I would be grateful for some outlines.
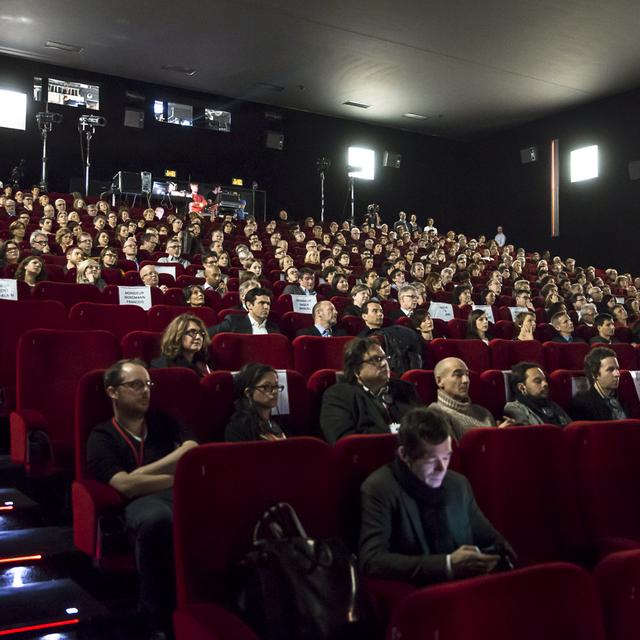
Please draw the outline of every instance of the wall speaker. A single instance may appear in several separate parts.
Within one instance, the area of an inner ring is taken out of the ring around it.
[[[640,160],[639,160],[629,162],[628,167],[629,177],[631,181],[640,179]]]
[[[402,157],[400,153],[389,151],[385,151],[383,157],[383,167],[391,167],[399,169],[401,164],[401,159]]]
[[[536,162],[538,158],[538,150],[536,146],[533,146],[520,150],[520,156],[522,164],[528,164],[526,163]]]
[[[280,132],[271,131],[267,131],[266,136],[265,144],[266,148],[274,149],[279,150],[283,150],[284,146],[284,134]]]
[[[142,129],[144,128],[144,110],[132,109],[126,108],[124,112],[124,126],[127,127]]]

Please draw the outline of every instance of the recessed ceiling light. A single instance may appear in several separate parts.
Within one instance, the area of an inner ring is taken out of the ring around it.
[[[184,66],[172,65],[163,65],[162,68],[163,70],[170,71],[183,74],[183,75],[192,76],[196,74],[196,70],[192,68]]]
[[[403,117],[419,120],[425,120],[429,119],[429,116],[408,112],[408,113],[403,114]]]
[[[55,49],[67,52],[78,53],[83,52],[83,47],[76,45],[54,41],[47,41],[44,46],[47,48]]]
[[[370,108],[371,105],[350,101],[346,101],[342,103],[344,104],[343,105],[351,106],[359,108],[366,109]]]

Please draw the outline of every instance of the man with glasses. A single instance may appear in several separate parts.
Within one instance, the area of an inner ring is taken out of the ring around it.
[[[320,418],[320,425],[325,438],[331,445],[346,435],[395,432],[403,415],[410,409],[421,404],[413,384],[399,379],[391,379],[388,358],[377,340],[369,338],[355,338],[345,347],[343,369],[344,373],[342,381],[328,388],[323,396]]]
[[[172,490],[176,465],[187,450],[197,446],[197,442],[168,415],[149,410],[152,383],[145,367],[138,360],[119,360],[104,373],[104,388],[112,403],[113,418],[93,428],[87,444],[87,459],[90,472],[97,481],[112,486],[127,502],[124,513],[127,530],[133,535],[137,569],[140,575],[140,603],[155,638],[163,638],[162,630],[170,628],[170,613],[173,608],[173,569],[172,536],[173,503]]]
[[[137,255],[138,251],[137,241],[134,237],[130,237],[126,239],[123,245],[123,253],[126,260],[135,264],[137,270],[139,268],[139,264]]]
[[[172,238],[167,241],[166,250],[167,255],[160,258],[158,261],[160,263],[179,264],[186,268],[190,264],[188,260],[180,257],[181,255],[182,249],[180,241],[176,238]]]
[[[418,302],[417,290],[412,285],[404,285],[398,291],[398,301],[400,305],[400,308],[392,311],[388,314],[388,318],[394,322],[400,318],[406,317],[409,318],[413,314]]]
[[[82,251],[85,259],[92,256],[93,242],[92,236],[88,233],[81,233],[78,238],[77,243],[78,246]]]
[[[46,254],[50,252],[50,248],[48,244],[47,235],[39,230],[35,230],[31,235],[29,241],[31,249],[31,255],[37,256]]]

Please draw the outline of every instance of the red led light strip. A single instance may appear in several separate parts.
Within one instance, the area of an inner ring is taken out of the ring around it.
[[[66,626],[70,626],[78,624],[80,621],[79,617],[73,619],[63,620],[55,622],[13,628],[2,630],[0,630],[0,636],[4,636],[19,633],[49,629]]]
[[[14,509],[14,506],[12,505],[3,505],[1,506],[0,507],[0,511],[9,511]]]
[[[36,554],[32,555],[22,556],[3,558],[0,558],[0,564],[5,563],[10,563],[26,561],[35,560],[41,560],[43,556],[40,554]]]

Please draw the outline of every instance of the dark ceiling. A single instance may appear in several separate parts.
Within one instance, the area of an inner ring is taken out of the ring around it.
[[[135,0],[3,0],[0,4],[0,53],[104,73],[430,134],[461,139],[480,136],[640,86],[640,3],[636,0],[483,0],[427,0],[381,1],[234,0],[158,2]],[[81,46],[79,54],[44,48],[46,40]],[[196,69],[193,76],[162,69],[163,65]],[[370,105],[367,109],[342,104],[347,101]],[[404,118],[405,113],[424,115],[426,120]]]

